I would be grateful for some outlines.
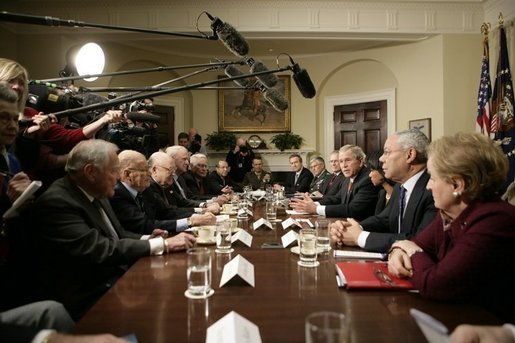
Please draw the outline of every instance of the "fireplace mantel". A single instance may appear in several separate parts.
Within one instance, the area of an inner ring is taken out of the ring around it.
[[[302,157],[304,167],[308,167],[310,155],[315,151],[311,149],[295,149],[282,151],[274,149],[253,149],[254,155],[261,155],[265,169],[273,172],[286,171],[291,171],[289,164],[289,155],[296,153]],[[208,151],[208,155],[210,170],[213,170],[216,165],[217,161],[221,159],[225,160],[227,152]]]

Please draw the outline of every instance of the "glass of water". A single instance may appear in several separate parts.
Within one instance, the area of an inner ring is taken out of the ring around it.
[[[234,251],[231,247],[231,224],[229,220],[226,220],[221,222],[217,223],[216,228],[216,247],[215,252],[220,253],[230,253]]]
[[[330,243],[329,228],[329,224],[328,220],[324,219],[320,219],[316,220],[315,226],[317,233],[317,246],[318,250],[322,252],[326,252],[330,251]]]
[[[316,267],[320,264],[317,260],[317,251],[316,247],[317,241],[317,233],[315,229],[301,229],[299,233],[299,250],[300,260],[297,264],[304,267]]]
[[[265,209],[266,211],[266,217],[268,221],[273,222],[277,221],[277,203],[276,203],[273,201],[268,201],[267,200]]]
[[[187,250],[187,279],[188,287],[185,293],[186,297],[196,299],[206,298],[212,295],[214,291],[211,287],[211,273],[212,263],[210,250],[206,248],[192,248]]]
[[[327,343],[331,342],[346,343],[350,342],[350,327],[348,317],[342,313],[326,311],[319,312],[314,312],[307,316],[305,323],[305,343]]]

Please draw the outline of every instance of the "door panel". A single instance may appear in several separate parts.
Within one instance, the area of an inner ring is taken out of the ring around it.
[[[383,147],[385,141],[387,136],[387,100],[378,101],[363,103],[334,106],[334,146],[336,150],[342,146],[348,144],[358,145],[368,154]]]

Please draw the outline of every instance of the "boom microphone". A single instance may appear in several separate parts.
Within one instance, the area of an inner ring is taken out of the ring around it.
[[[245,75],[238,68],[233,65],[228,65],[224,70],[226,75],[230,78]],[[242,87],[247,88],[251,87],[253,82],[252,83],[249,79],[241,78],[243,79],[233,80],[233,82]]]
[[[126,118],[131,120],[132,121],[142,122],[159,123],[160,121],[160,116],[147,113],[139,112],[129,112],[125,114]]]
[[[285,111],[288,107],[288,103],[287,99],[276,89],[274,88],[269,88],[264,91],[264,97],[277,111],[281,112]]]
[[[271,73],[271,74],[258,75],[256,76],[261,83],[268,88],[272,88],[273,87],[277,84],[278,80],[277,76],[276,75]],[[253,58],[249,58],[248,57],[247,62],[251,67],[250,69],[251,73],[264,72],[269,70],[262,62],[258,60],[254,60]]]
[[[234,27],[229,24],[224,22],[217,17],[213,17],[210,13],[205,12],[208,17],[212,20],[211,27],[215,36],[219,38],[226,47],[234,54],[239,56],[243,56],[247,55],[249,50],[249,46],[245,39]]]
[[[299,90],[304,98],[312,98],[316,95],[316,91],[314,86],[310,78],[306,69],[301,69],[298,63],[295,63],[290,56],[290,60],[293,65],[289,67],[293,72],[293,78]]]

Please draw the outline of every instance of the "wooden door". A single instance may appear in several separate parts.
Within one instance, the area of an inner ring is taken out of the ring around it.
[[[387,136],[387,100],[336,106],[334,106],[334,146],[336,150],[342,146],[348,144],[358,145],[368,154],[383,147],[385,141]]]
[[[175,130],[174,126],[175,120],[174,111],[174,107],[170,106],[160,105],[154,104],[154,109],[152,114],[159,115],[160,119],[157,130],[160,136],[163,136],[167,138],[170,146],[175,144],[175,139],[174,134]]]

